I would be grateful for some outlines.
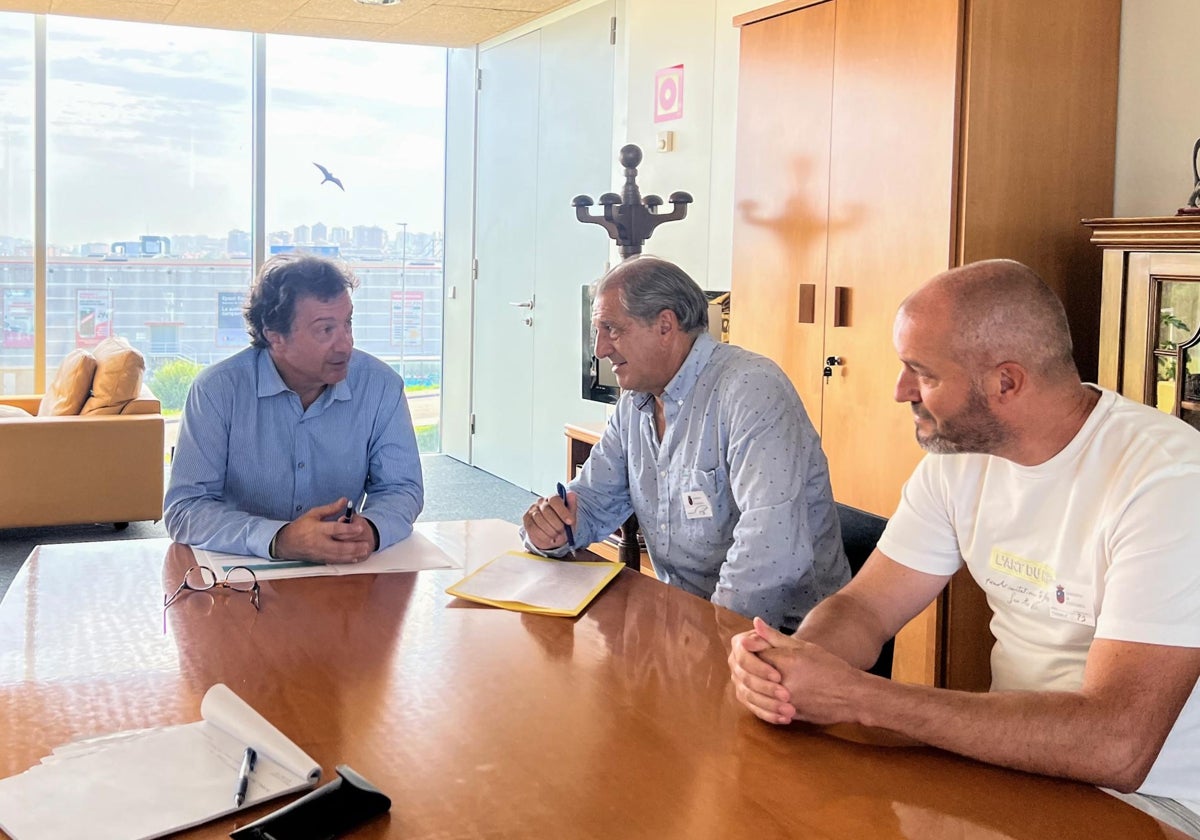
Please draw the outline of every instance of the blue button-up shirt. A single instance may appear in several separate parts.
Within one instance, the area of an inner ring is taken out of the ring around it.
[[[637,392],[623,393],[600,441],[594,447],[579,477],[570,486],[578,495],[578,523],[574,530],[576,546],[585,546],[612,533],[632,513],[636,513],[658,578],[749,617],[757,615],[775,626],[794,628],[813,606],[846,583],[850,577],[831,491],[827,463],[814,429],[792,384],[773,361],[738,347],[719,343],[702,333],[662,395],[667,426],[660,442],[655,428],[653,395]],[[700,500],[707,499],[712,516],[698,516]]]
[[[368,499],[361,513],[377,527],[382,549],[408,536],[423,505],[423,484],[419,454],[401,377],[381,360],[354,349],[345,379],[325,389],[305,411],[298,395],[284,384],[267,350],[250,347],[200,372],[190,390],[184,410],[165,503],[164,519],[169,535],[176,541],[212,550],[265,558],[276,531],[308,510],[346,497],[357,505],[365,491]]]

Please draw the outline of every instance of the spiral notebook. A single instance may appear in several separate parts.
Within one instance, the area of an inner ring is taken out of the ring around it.
[[[148,840],[198,825],[272,798],[314,786],[320,779],[320,767],[294,743],[223,684],[216,684],[207,691],[201,703],[201,721],[176,726],[121,732],[62,745],[29,770],[0,781],[0,827],[15,840]],[[242,807],[234,805],[240,766],[246,747],[253,747],[258,755]]]

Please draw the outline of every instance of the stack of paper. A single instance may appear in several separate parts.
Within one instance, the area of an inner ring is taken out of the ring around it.
[[[562,561],[519,552],[509,552],[494,559],[446,590],[448,594],[473,601],[516,611],[558,616],[576,616],[624,568],[621,564],[604,561],[596,562]]]
[[[377,551],[362,563],[328,564],[297,560],[270,560],[218,552],[192,547],[197,563],[208,567],[221,579],[235,566],[244,566],[252,569],[259,580],[301,577],[419,571],[426,569],[457,568],[461,565],[419,533],[413,533],[407,538],[385,549]]]
[[[256,749],[257,759],[242,808],[316,784],[321,772],[314,760],[221,683],[208,690],[201,704],[201,721],[180,726],[123,732],[61,746],[32,769],[0,781],[0,827],[15,840],[149,840],[233,813],[242,757],[247,747]]]

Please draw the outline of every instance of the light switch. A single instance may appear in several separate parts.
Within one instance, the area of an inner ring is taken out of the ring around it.
[[[657,132],[656,141],[656,150],[659,152],[670,152],[674,150],[674,131],[667,130]]]

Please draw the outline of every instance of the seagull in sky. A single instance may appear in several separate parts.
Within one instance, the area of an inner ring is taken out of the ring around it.
[[[327,169],[319,163],[313,162],[313,165],[317,167],[323,175],[323,180],[319,183],[331,182],[344,192],[345,191],[341,181],[336,177]]]

